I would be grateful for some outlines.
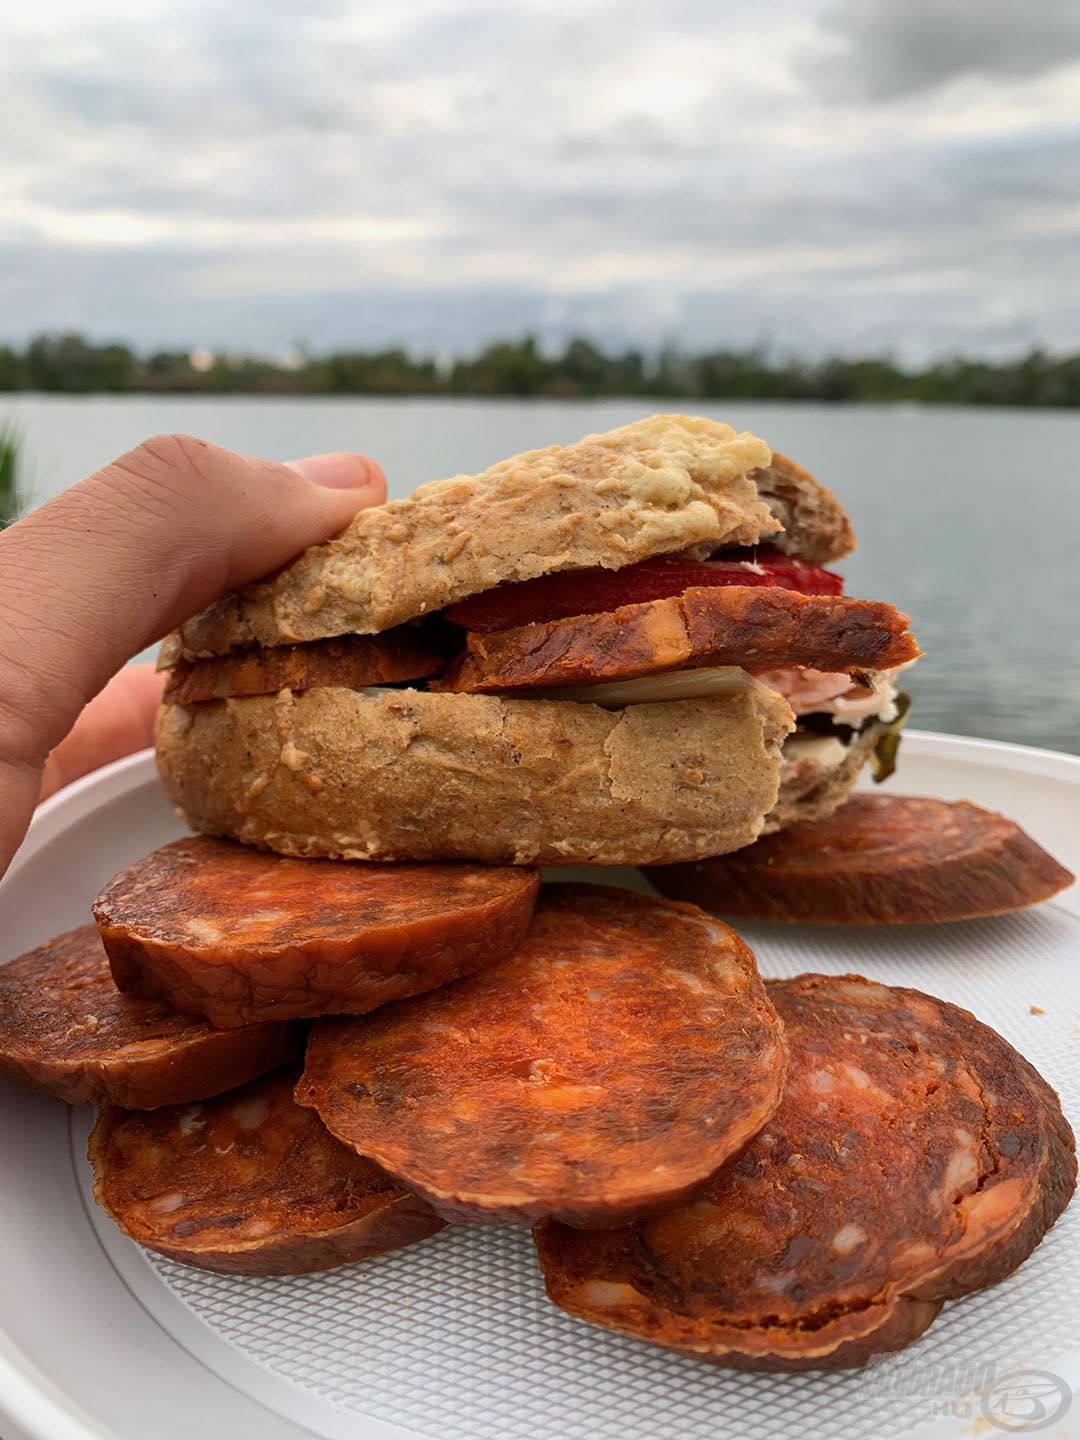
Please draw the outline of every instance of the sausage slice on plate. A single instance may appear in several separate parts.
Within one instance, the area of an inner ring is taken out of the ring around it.
[[[537,1229],[537,1244],[550,1298],[573,1315],[717,1363],[757,1369],[831,1368],[861,1364],[878,1352],[898,1349],[922,1334],[948,1300],[994,1284],[1024,1262],[1065,1207],[1076,1185],[1074,1139],[1053,1090],[1013,1048],[966,1011],[913,990],[889,988],[858,977],[803,976],[767,985],[786,1031],[791,1057],[782,1106],[739,1159],[721,1171],[702,1195],[650,1221],[591,1235],[549,1221]]]
[[[302,1037],[298,1026],[274,1021],[224,1032],[159,1000],[125,995],[116,989],[97,928],[89,925],[67,932],[0,968],[0,1072],[71,1104],[113,1102],[137,1110],[204,1098],[229,1089],[302,1053]]]
[[[102,1110],[88,1146],[95,1176],[94,1197],[129,1238],[178,1262],[222,1273],[276,1275],[315,1272],[411,1244],[444,1228],[432,1210],[329,1135],[312,1111],[297,1106],[291,1098],[297,1072],[290,1067],[207,1102],[137,1113],[110,1106]]]
[[[808,923],[909,923],[961,920],[1008,912],[1046,900],[1073,882],[1074,877],[1012,821],[967,802],[857,793],[827,819],[796,823],[731,855],[691,863],[652,867],[648,877],[662,893],[728,915]]]
[[[527,868],[456,864],[394,864],[283,858],[224,840],[194,837],[171,843],[121,872],[102,891],[93,907],[117,985],[125,991],[161,995],[180,1008],[228,1028],[265,1020],[366,1012],[383,1003],[425,991],[502,959],[514,949],[527,925],[539,886],[538,872]]]
[[[556,884],[543,895],[526,938],[513,957],[457,984],[361,1020],[320,1022],[314,1027],[296,1099],[315,1108],[333,1133],[428,1200],[444,1218],[457,1221],[561,1219],[577,1226],[605,1226],[662,1209],[692,1192],[759,1130],[779,1103],[785,1059],[782,1033],[747,946],[727,927],[697,910],[614,889]]]

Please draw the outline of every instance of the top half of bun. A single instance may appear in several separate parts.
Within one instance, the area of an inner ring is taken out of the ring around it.
[[[480,473],[425,484],[407,498],[361,512],[340,536],[307,550],[272,577],[221,597],[166,641],[161,662],[223,654],[239,646],[289,644],[353,633],[376,633],[498,585],[563,570],[591,567],[619,568],[659,554],[768,540],[817,563],[837,559],[854,545],[850,524],[836,497],[810,475],[752,435],[708,419],[678,415],[656,415],[567,446],[553,446],[512,457]]]

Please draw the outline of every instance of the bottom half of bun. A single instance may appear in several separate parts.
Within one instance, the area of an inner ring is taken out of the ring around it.
[[[758,684],[715,698],[639,704],[615,710],[568,701],[335,687],[161,708],[157,731],[158,765],[168,796],[195,828],[291,855],[381,860],[470,859],[494,863],[641,865],[702,858],[739,848],[755,840],[779,796],[782,742],[794,723],[785,700]]]

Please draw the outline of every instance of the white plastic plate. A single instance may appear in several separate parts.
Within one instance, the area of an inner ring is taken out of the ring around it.
[[[1071,1208],[1022,1270],[995,1289],[950,1305],[919,1343],[860,1372],[771,1377],[716,1369],[577,1323],[546,1302],[527,1231],[510,1227],[453,1228],[411,1249],[323,1275],[272,1280],[215,1277],[152,1258],[122,1237],[92,1204],[84,1147],[92,1116],[0,1081],[0,1435],[5,1440],[285,1440],[311,1436],[342,1440],[715,1440],[722,1436],[815,1440],[988,1435],[1032,1428],[1041,1405],[1045,1435],[1080,1434],[1080,1394],[1069,1411],[1068,1386],[1080,1391],[1080,1205]],[[853,971],[917,987],[967,1006],[1012,1041],[1058,1087],[1075,1126],[1080,1118],[1080,899],[1076,887],[1047,905],[1011,917],[939,927],[829,929],[742,925],[766,975]],[[114,871],[181,832],[156,783],[150,755],[142,753],[86,778],[41,807],[24,848],[0,890],[0,961],[87,919],[90,900]],[[1080,759],[1022,748],[915,732],[906,738],[895,790],[974,800],[1013,816],[1075,872],[1080,868]]]

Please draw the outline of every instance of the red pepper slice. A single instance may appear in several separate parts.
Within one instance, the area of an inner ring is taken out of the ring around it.
[[[475,632],[491,633],[529,624],[613,610],[625,605],[660,599],[680,594],[689,587],[744,586],[775,586],[805,594],[836,595],[843,593],[843,580],[838,574],[782,553],[769,545],[728,551],[717,559],[694,561],[676,557],[656,557],[616,570],[593,568],[564,571],[498,587],[466,598],[446,610],[446,618]]]

